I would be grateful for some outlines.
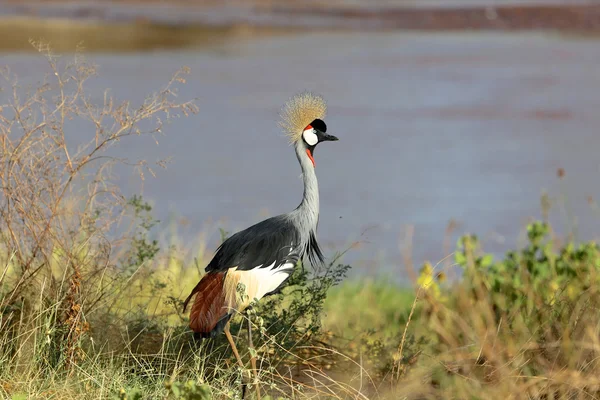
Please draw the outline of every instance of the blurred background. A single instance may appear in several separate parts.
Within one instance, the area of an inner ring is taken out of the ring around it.
[[[49,69],[28,39],[46,40],[58,54],[68,55],[80,47],[98,68],[98,77],[90,81],[90,92],[100,101],[106,88],[118,98],[136,101],[165,85],[176,70],[186,65],[192,69],[180,98],[198,98],[199,114],[168,125],[156,140],[122,142],[116,153],[150,161],[170,158],[169,166],[144,180],[125,169],[118,176],[127,194],[141,193],[151,204],[164,232],[174,228],[191,246],[203,234],[211,250],[219,241],[219,228],[231,232],[296,207],[302,194],[299,166],[277,125],[278,108],[293,94],[307,89],[321,94],[329,101],[328,128],[341,141],[320,146],[315,155],[321,191],[320,239],[330,256],[351,246],[345,257],[355,275],[390,275],[399,282],[407,278],[403,266],[411,259],[418,264],[428,260],[435,264],[452,253],[459,235],[472,231],[481,236],[485,250],[497,254],[520,244],[525,223],[544,214],[542,203],[550,206],[550,220],[561,235],[593,240],[599,220],[595,199],[599,197],[600,49],[600,0],[474,0],[196,1],[192,0],[46,1],[0,1],[0,65],[8,66],[23,84],[36,84]]]

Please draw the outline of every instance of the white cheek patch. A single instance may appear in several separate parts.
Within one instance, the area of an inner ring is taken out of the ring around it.
[[[303,137],[306,143],[310,146],[316,145],[318,141],[318,138],[315,132],[314,128],[309,128],[303,132]]]

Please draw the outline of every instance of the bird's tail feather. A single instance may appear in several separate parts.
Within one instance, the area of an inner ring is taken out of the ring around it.
[[[196,296],[190,311],[190,321],[189,326],[198,336],[205,337],[213,337],[222,332],[231,315],[226,306],[226,298],[223,291],[226,273],[224,272],[210,273],[204,276],[192,291],[184,303],[184,311],[194,295]]]

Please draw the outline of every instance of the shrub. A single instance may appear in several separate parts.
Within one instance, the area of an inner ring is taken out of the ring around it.
[[[86,83],[96,74],[95,67],[78,54],[70,61],[64,62],[43,45],[35,44],[46,59],[49,75],[36,87],[22,87],[8,69],[2,69],[0,89],[4,95],[0,110],[0,292],[1,368],[17,370],[33,361],[41,368],[62,366],[67,369],[83,356],[80,339],[90,331],[89,319],[110,307],[111,295],[123,280],[117,267],[127,251],[128,233],[114,237],[113,229],[127,211],[127,204],[118,187],[111,182],[110,169],[114,164],[133,165],[142,175],[152,167],[143,160],[127,160],[111,157],[110,148],[125,140],[162,133],[163,128],[172,118],[197,112],[194,102],[176,102],[177,86],[185,81],[186,68],[177,72],[165,88],[146,98],[139,106],[115,99],[107,92],[100,96],[88,93]],[[126,258],[130,268],[157,254],[151,243],[148,248],[134,236],[134,246],[139,252],[135,259]],[[76,130],[75,122],[88,129]],[[99,96],[100,104],[92,101]]]
[[[421,347],[425,353],[436,355],[431,359],[420,359],[401,383],[396,394],[414,398],[565,398],[593,398],[600,394],[600,345],[600,294],[597,283],[600,266],[600,248],[593,242],[557,246],[550,236],[551,230],[547,223],[535,222],[527,227],[528,243],[523,249],[508,252],[500,261],[494,261],[492,255],[482,253],[476,235],[466,235],[459,240],[456,260],[463,270],[462,281],[446,290],[446,297],[426,296],[417,322],[427,327],[427,344]]]

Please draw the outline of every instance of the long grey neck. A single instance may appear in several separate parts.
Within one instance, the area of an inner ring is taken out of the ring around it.
[[[319,195],[318,182],[312,162],[306,153],[306,148],[301,140],[295,144],[296,154],[302,169],[302,175],[304,187],[303,199],[299,206],[291,213],[302,235],[307,235],[305,240],[308,240],[308,235],[312,232],[316,231],[319,215]]]

